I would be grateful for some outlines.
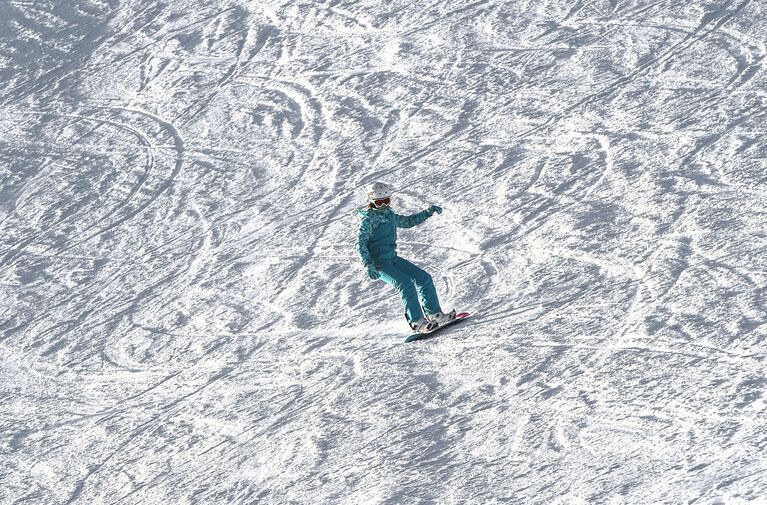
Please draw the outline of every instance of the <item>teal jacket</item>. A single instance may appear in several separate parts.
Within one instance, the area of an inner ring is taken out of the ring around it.
[[[358,209],[358,213],[362,218],[359,228],[356,250],[365,266],[373,265],[378,266],[383,263],[391,261],[396,255],[397,228],[409,228],[420,224],[433,215],[433,211],[431,208],[412,215],[405,216],[397,214],[387,207],[367,209]]]

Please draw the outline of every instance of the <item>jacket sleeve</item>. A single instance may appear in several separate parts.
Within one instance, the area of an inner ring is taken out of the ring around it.
[[[356,249],[364,265],[367,266],[374,264],[372,257],[368,248],[368,243],[372,235],[374,226],[371,219],[366,217],[361,220],[356,244]]]
[[[410,228],[420,224],[433,215],[429,210],[425,210],[411,215],[406,216],[400,215],[395,213],[396,221],[396,226],[400,228]]]

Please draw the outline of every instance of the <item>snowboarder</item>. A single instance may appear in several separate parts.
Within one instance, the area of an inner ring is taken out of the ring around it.
[[[356,247],[369,277],[374,280],[381,280],[398,290],[405,310],[405,316],[411,328],[417,332],[427,332],[455,319],[455,310],[446,314],[442,312],[432,278],[429,274],[410,262],[398,256],[396,252],[396,228],[409,228],[422,223],[435,213],[441,214],[442,210],[439,206],[433,205],[421,212],[407,216],[397,214],[391,210],[390,206],[393,189],[385,183],[377,182],[370,185],[367,190],[368,204],[366,208],[357,210],[361,217]]]

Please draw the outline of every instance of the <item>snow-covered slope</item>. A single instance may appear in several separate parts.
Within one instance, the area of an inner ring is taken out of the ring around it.
[[[346,1],[290,2],[206,0],[187,2],[34,0],[0,3],[0,503],[338,503],[709,504],[767,503],[767,420],[764,394],[767,323],[767,140],[767,7],[759,0]],[[353,249],[364,185],[378,179],[399,187],[394,204],[403,214],[440,203],[446,212],[400,235],[400,253],[432,272],[445,306],[474,311],[474,320],[424,343],[402,344],[408,333],[395,292],[367,278]]]

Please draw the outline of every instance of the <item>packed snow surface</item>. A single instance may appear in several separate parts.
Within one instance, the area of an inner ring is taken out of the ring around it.
[[[0,504],[342,503],[705,504],[767,503],[767,409],[765,405],[767,338],[767,7],[762,0],[274,1],[8,0],[0,6]],[[365,185],[378,179],[397,187],[393,208],[406,215],[438,203],[446,212],[400,234],[399,253],[432,273],[444,307],[472,311],[473,319],[421,343],[403,344],[408,331],[395,290],[367,278],[354,248]]]

